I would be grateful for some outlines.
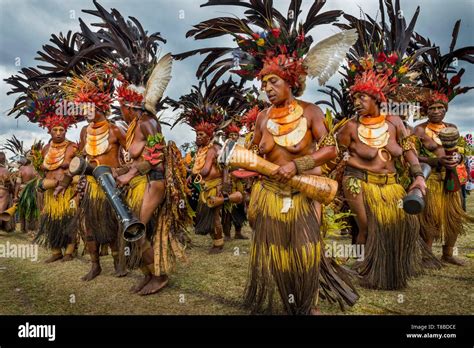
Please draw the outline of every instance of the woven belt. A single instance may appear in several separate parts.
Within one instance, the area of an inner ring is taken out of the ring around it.
[[[398,181],[398,177],[396,173],[381,174],[359,169],[354,167],[346,166],[344,173],[344,176],[354,177],[369,183],[381,185],[388,184],[396,184]]]

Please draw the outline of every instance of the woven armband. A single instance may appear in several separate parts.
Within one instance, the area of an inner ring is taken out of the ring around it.
[[[295,164],[297,171],[298,175],[304,172],[312,169],[316,166],[316,162],[312,156],[308,155],[302,157],[294,159],[293,161]]]
[[[413,178],[416,178],[418,176],[422,176],[424,177],[422,169],[420,164],[410,165],[410,173]]]
[[[145,175],[151,170],[152,166],[148,161],[142,161],[137,164],[136,167],[138,171],[141,175]]]

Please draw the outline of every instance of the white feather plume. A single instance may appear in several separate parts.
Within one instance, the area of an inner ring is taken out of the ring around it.
[[[357,40],[358,36],[356,29],[350,29],[331,36],[317,43],[314,47],[310,49],[304,61],[308,74],[312,78],[318,78],[319,85],[324,85],[329,80],[333,74],[337,72],[345,58],[351,47]]]
[[[157,112],[156,107],[157,102],[161,99],[168,84],[171,78],[172,64],[172,57],[170,53],[168,53],[160,59],[154,68],[149,78],[146,86],[145,97],[145,108],[156,116]]]

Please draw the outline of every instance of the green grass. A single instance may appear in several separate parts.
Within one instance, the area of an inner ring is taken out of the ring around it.
[[[6,315],[21,314],[151,314],[210,314],[225,315],[248,314],[240,305],[247,276],[249,241],[232,241],[226,243],[224,253],[217,255],[206,254],[211,243],[210,237],[193,235],[193,247],[187,250],[188,264],[179,264],[171,276],[169,286],[157,294],[146,297],[130,294],[128,289],[142,277],[139,272],[134,271],[124,278],[117,278],[112,275],[113,269],[112,256],[102,257],[102,275],[90,282],[83,282],[79,278],[89,271],[89,256],[79,257],[72,262],[47,264],[42,263],[49,255],[47,250],[39,248],[39,262],[14,258],[0,258],[0,314]],[[474,302],[474,259],[465,256],[474,253],[474,228],[468,234],[459,238],[457,245],[460,257],[468,263],[465,267],[447,266],[437,271],[429,271],[424,275],[410,281],[408,288],[402,291],[374,291],[357,287],[361,297],[354,307],[341,312],[337,306],[321,302],[322,313],[347,315],[354,314],[473,314]],[[8,242],[22,244],[30,242],[26,235],[16,232],[8,235],[0,234],[0,245]],[[469,197],[468,210],[472,216],[474,210],[474,197]],[[437,256],[441,256],[441,245],[435,244],[434,251]],[[349,243],[349,238],[336,238],[338,242]]]

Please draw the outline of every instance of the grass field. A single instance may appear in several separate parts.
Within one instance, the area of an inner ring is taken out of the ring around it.
[[[139,272],[132,272],[125,278],[116,278],[112,275],[113,269],[112,256],[102,257],[102,274],[94,280],[86,283],[79,278],[89,271],[89,257],[85,255],[67,263],[57,262],[50,264],[42,263],[49,255],[46,249],[39,248],[39,259],[36,263],[26,259],[12,258],[0,258],[0,314],[6,315],[21,314],[100,314],[210,314],[225,315],[248,314],[240,305],[247,276],[249,241],[232,241],[226,243],[224,253],[217,255],[207,255],[210,237],[193,235],[193,245],[187,252],[189,259],[188,263],[178,265],[170,280],[169,286],[157,294],[146,297],[130,294],[128,290],[141,276]],[[474,227],[466,235],[459,238],[458,247],[459,256],[468,263],[465,267],[447,266],[437,271],[427,271],[425,275],[410,281],[408,288],[402,291],[374,291],[357,287],[360,294],[360,301],[353,307],[341,312],[337,306],[321,302],[321,313],[346,315],[357,314],[382,315],[391,314],[474,314],[474,259],[465,256],[474,253]],[[8,235],[0,234],[0,244],[12,243],[25,244],[30,242],[26,235],[16,232]],[[474,215],[474,195],[468,198],[468,211]],[[440,256],[442,247],[438,244],[434,246],[435,255]],[[339,238],[338,242],[349,243],[349,238]]]

